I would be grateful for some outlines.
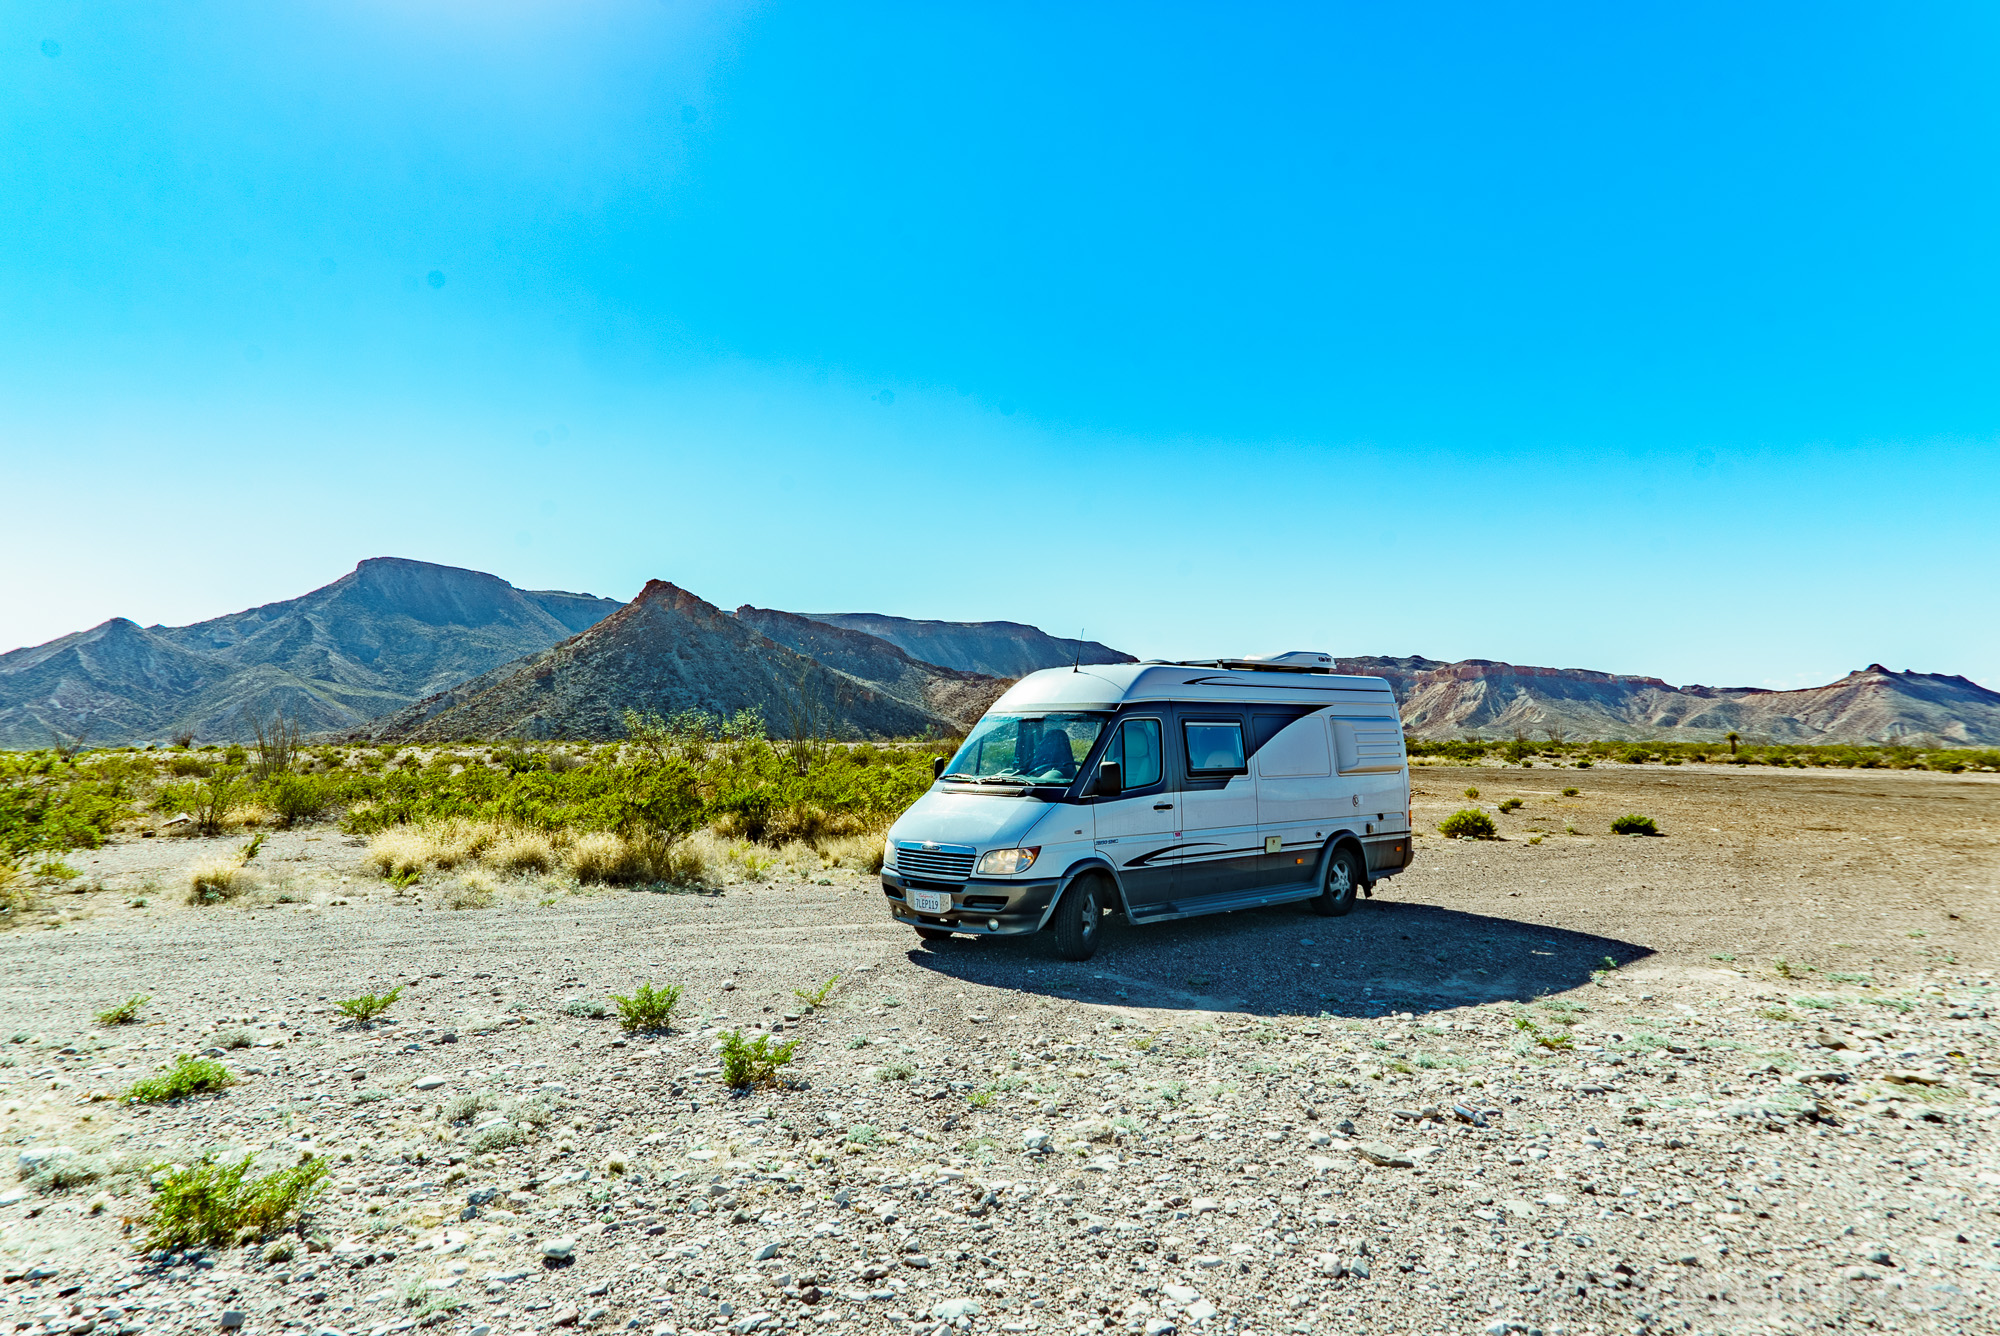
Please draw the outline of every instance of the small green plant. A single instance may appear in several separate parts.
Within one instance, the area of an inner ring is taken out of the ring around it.
[[[412,868],[390,873],[383,878],[387,883],[398,890],[404,890],[416,884],[420,881],[422,874],[420,870]]]
[[[911,1064],[898,1062],[886,1065],[876,1070],[875,1079],[880,1082],[911,1081],[917,1072]]]
[[[1468,787],[1462,791],[1464,797],[1471,800],[1475,800],[1479,798],[1480,794],[1480,790],[1476,787]]]
[[[1579,788],[1573,787],[1564,787],[1561,791],[1562,796],[1567,797],[1574,797],[1579,795]]]
[[[882,1139],[880,1133],[874,1126],[865,1124],[856,1124],[848,1128],[844,1138],[846,1142],[860,1146],[874,1146],[880,1144]]]
[[[125,1103],[159,1103],[222,1089],[233,1084],[233,1077],[221,1063],[184,1053],[176,1058],[173,1067],[161,1075],[137,1081],[122,1098]]]
[[[1438,825],[1439,832],[1449,838],[1472,839],[1494,839],[1497,835],[1497,828],[1490,815],[1478,809],[1465,809],[1451,815]]]
[[[34,870],[35,875],[44,879],[59,881],[68,881],[76,879],[82,875],[79,870],[57,859],[51,858],[39,863]]]
[[[1766,1005],[1759,1008],[1757,1014],[1766,1019],[1774,1021],[1790,1021],[1796,1019],[1795,1014],[1784,1007],[1772,1005]]]
[[[1553,1051],[1567,1051],[1574,1049],[1574,1041],[1568,1034],[1543,1031],[1530,1017],[1518,1015],[1513,1018],[1516,1029],[1527,1034],[1536,1044]]]
[[[797,1039],[773,1045],[770,1035],[760,1034],[753,1040],[746,1040],[740,1031],[729,1031],[722,1036],[721,1062],[724,1083],[732,1089],[742,1089],[779,1083],[779,1069],[790,1062],[801,1041]]]
[[[851,1050],[858,1050],[868,1047],[871,1041],[866,1035],[856,1035],[850,1039],[846,1047]]]
[[[260,831],[255,834],[245,844],[239,852],[239,861],[245,863],[255,858],[266,840],[266,834]]]
[[[1620,835],[1632,835],[1655,836],[1660,834],[1656,824],[1652,818],[1637,813],[1628,813],[1613,820],[1610,827],[1612,833]]]
[[[1507,813],[1516,810],[1524,805],[1524,800],[1517,797],[1511,797],[1501,801],[1497,806],[1500,812]]]
[[[140,1011],[150,1002],[150,995],[141,995],[135,994],[116,1006],[99,1013],[96,1018],[98,1024],[105,1026],[114,1026],[134,1023],[138,1020]]]
[[[1780,977],[1789,980],[1799,978],[1799,971],[1784,958],[1779,957],[1773,959],[1773,969]]]
[[[1591,971],[1592,981],[1600,984],[1620,967],[1615,958],[1606,955],[1602,959],[1602,966]]]
[[[177,1250],[196,1246],[227,1247],[247,1239],[261,1238],[284,1227],[298,1215],[321,1189],[329,1170],[327,1160],[318,1158],[253,1179],[249,1177],[255,1157],[225,1166],[208,1156],[182,1169],[156,1165],[157,1178],[152,1208],[144,1224],[146,1248]]]
[[[1737,960],[1737,956],[1733,953],[1712,953],[1709,958],[1713,960],[1732,963]]]
[[[604,1002],[594,999],[578,997],[570,1000],[561,1008],[564,1014],[574,1017],[588,1019],[603,1019],[609,1015],[609,1009]]]
[[[240,1028],[217,1035],[213,1045],[229,1050],[238,1050],[253,1047],[256,1041],[253,1032]]]
[[[670,1029],[672,1019],[681,1002],[683,990],[680,985],[671,984],[655,989],[648,981],[640,986],[631,997],[613,995],[612,1000],[620,1014],[620,1026],[628,1032],[663,1031]]]
[[[346,1017],[363,1024],[367,1024],[388,1010],[400,997],[402,987],[398,986],[385,993],[365,993],[349,999],[336,1001],[336,1006]]]
[[[974,1091],[967,1096],[968,1102],[973,1108],[988,1108],[994,1103],[994,1092],[990,1088]]]
[[[794,996],[800,999],[810,1011],[823,1007],[832,990],[840,980],[840,976],[836,974],[819,987],[811,991],[795,989]]]

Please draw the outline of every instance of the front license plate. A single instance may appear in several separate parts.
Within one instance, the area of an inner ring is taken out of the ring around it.
[[[940,914],[950,911],[951,893],[915,890],[910,891],[911,906],[916,912],[928,914]]]

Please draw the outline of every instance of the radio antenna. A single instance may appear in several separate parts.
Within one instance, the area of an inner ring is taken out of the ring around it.
[[[1085,628],[1080,626],[1078,638],[1075,645],[1072,673],[1080,672],[1080,658],[1081,648]]]

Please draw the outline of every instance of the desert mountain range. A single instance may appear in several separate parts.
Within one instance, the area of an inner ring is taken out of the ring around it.
[[[1021,623],[924,621],[869,613],[799,614],[744,605],[731,614],[665,581],[651,581],[631,603],[564,591],[524,591],[485,573],[396,558],[372,558],[329,585],[297,598],[183,627],[141,627],[124,618],[0,657],[0,747],[45,746],[54,728],[105,743],[165,739],[182,730],[208,741],[246,736],[250,716],[283,707],[312,731],[415,741],[485,735],[616,737],[624,710],[729,712],[756,705],[779,732],[803,713],[836,735],[882,737],[961,731],[1016,677],[1043,667],[1135,661],[1099,642],[1062,639]],[[1339,671],[1388,678],[1414,735],[1716,740],[1733,731],[1752,741],[2000,745],[2000,695],[1962,677],[1894,671],[1875,664],[1823,687],[1799,690],[1671,685],[1656,678],[1470,660],[1361,656],[1338,659]]]

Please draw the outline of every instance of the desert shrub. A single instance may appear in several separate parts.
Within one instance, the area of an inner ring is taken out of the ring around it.
[[[233,1084],[233,1078],[223,1065],[212,1060],[185,1054],[177,1057],[172,1067],[163,1074],[136,1082],[121,1099],[126,1103],[159,1103],[222,1089]]]
[[[284,772],[263,787],[262,800],[278,817],[281,825],[288,828],[298,823],[317,820],[328,806],[328,785],[317,776]]]
[[[870,832],[834,837],[821,841],[818,847],[820,855],[829,866],[843,868],[867,874],[879,873],[882,869],[885,839],[882,833]]]
[[[1564,787],[1561,792],[1562,796],[1567,797],[1573,797],[1578,796],[1579,790],[1575,787]]]
[[[875,1073],[875,1079],[880,1082],[909,1081],[913,1079],[916,1073],[914,1066],[908,1063],[899,1062],[886,1065],[877,1069]]]
[[[323,1186],[329,1166],[321,1157],[252,1180],[253,1156],[232,1165],[220,1165],[209,1155],[181,1170],[162,1166],[151,1208],[142,1226],[147,1249],[178,1249],[200,1246],[223,1248],[251,1238],[261,1238],[284,1227],[304,1209]]]
[[[446,884],[432,900],[436,908],[455,911],[491,908],[497,900],[496,889],[489,879],[476,872],[465,875],[459,882]]]
[[[493,1097],[485,1094],[463,1094],[452,1097],[443,1104],[441,1116],[446,1123],[455,1124],[469,1122],[477,1113],[494,1107]]]
[[[151,1000],[149,995],[133,994],[123,1002],[96,1015],[98,1025],[113,1026],[133,1023],[138,1020],[140,1012]]]
[[[1498,810],[1504,813],[1512,812],[1523,806],[1523,800],[1519,798],[1507,798],[1498,804]]]
[[[238,898],[257,884],[255,876],[235,861],[217,860],[196,865],[189,871],[189,887],[186,902],[192,905],[215,904]]]
[[[384,1013],[399,999],[403,987],[398,986],[385,993],[365,993],[352,998],[336,1001],[337,1008],[346,1016],[358,1022],[367,1023]]]
[[[648,981],[640,986],[631,997],[613,995],[612,999],[620,1014],[620,1024],[627,1032],[660,1031],[670,1028],[672,1019],[680,1004],[683,990],[679,985],[669,984],[656,989]]]
[[[574,998],[567,1002],[561,1009],[565,1015],[585,1019],[603,1019],[609,1015],[609,1009],[603,1001],[587,998]]]
[[[648,835],[629,837],[612,832],[594,832],[578,836],[566,855],[571,870],[579,881],[618,885],[639,885],[652,883],[697,884],[708,876],[709,863],[698,848],[688,847],[689,842]]]
[[[213,771],[213,761],[202,754],[170,757],[167,763],[168,773],[178,777],[205,777]]]
[[[1497,837],[1497,828],[1490,815],[1478,809],[1465,809],[1451,815],[1438,825],[1438,830],[1447,837],[1458,838],[1491,839]]]
[[[502,1122],[476,1130],[467,1143],[467,1148],[476,1154],[516,1147],[526,1142],[526,1135],[520,1127],[510,1122]]]
[[[773,1045],[770,1035],[760,1033],[754,1040],[746,1040],[740,1031],[729,1031],[722,1036],[721,1062],[724,1083],[732,1089],[742,1089],[779,1083],[779,1069],[790,1063],[801,1041],[796,1039]]]
[[[1468,786],[1463,792],[1463,796],[1468,799],[1475,800],[1479,798],[1480,794],[1480,790],[1476,787]]]
[[[255,1036],[251,1031],[239,1028],[217,1035],[213,1042],[215,1046],[230,1050],[238,1050],[253,1047],[256,1041]]]
[[[1634,813],[1629,813],[1613,819],[1610,828],[1612,833],[1622,835],[1633,835],[1656,836],[1660,833],[1653,818]]]

